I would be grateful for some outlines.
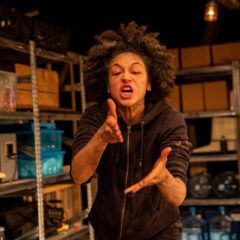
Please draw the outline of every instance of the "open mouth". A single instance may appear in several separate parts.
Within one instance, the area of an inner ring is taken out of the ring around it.
[[[128,87],[122,87],[121,89],[121,93],[132,93],[133,91],[131,87],[127,86]]]
[[[120,96],[124,99],[129,99],[131,96],[133,92],[133,90],[131,86],[122,86],[120,89]]]

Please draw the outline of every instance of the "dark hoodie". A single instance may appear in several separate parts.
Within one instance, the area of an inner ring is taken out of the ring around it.
[[[184,119],[180,113],[176,111],[164,100],[156,103],[148,103],[145,109],[145,114],[141,122],[130,127],[119,117],[119,125],[124,139],[124,143],[108,144],[103,154],[97,169],[98,179],[98,192],[90,213],[89,219],[96,232],[106,240],[115,240],[119,239],[136,240],[145,240],[155,235],[166,228],[179,218],[179,210],[164,199],[156,185],[150,187],[146,187],[134,194],[124,194],[124,189],[139,181],[150,172],[164,147],[170,146],[172,150],[168,156],[167,167],[170,172],[174,177],[178,177],[186,183],[186,174],[189,163],[191,149],[191,145],[188,141],[187,130]],[[83,148],[103,123],[107,117],[108,107],[106,102],[100,105],[89,107],[84,113],[79,123],[78,129],[74,139],[73,148],[73,156],[82,148]]]

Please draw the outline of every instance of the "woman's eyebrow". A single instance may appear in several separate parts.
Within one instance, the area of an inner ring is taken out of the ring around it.
[[[131,62],[130,67],[134,65],[139,65],[143,67],[145,67],[139,62],[133,62],[135,63],[132,63]],[[117,63],[115,63],[111,65],[111,67],[116,66],[120,67],[120,68],[123,66]]]

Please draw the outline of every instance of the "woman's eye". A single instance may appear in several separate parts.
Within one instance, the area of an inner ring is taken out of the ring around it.
[[[142,72],[138,71],[132,71],[132,74],[136,74],[134,75],[139,74]]]
[[[119,71],[117,72],[113,72],[112,75],[114,76],[116,76],[122,73]]]

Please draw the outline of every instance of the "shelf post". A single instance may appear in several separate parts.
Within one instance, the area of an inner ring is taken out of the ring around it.
[[[41,156],[41,142],[40,137],[39,116],[38,94],[37,84],[36,71],[36,67],[35,45],[34,41],[30,40],[30,62],[31,70],[32,90],[33,114],[34,128],[35,150],[36,173],[37,190],[37,194],[38,216],[38,226],[39,238],[40,240],[44,240],[45,239],[44,228],[44,221],[43,200],[43,188],[42,177]]]
[[[232,64],[232,72],[234,95],[234,107],[237,114],[237,135],[239,134],[240,128],[240,65],[239,61],[233,61]],[[236,141],[236,145],[238,157],[238,161],[237,168],[238,166],[238,171],[239,189],[240,187],[240,148],[240,143],[239,136],[238,136]]]

